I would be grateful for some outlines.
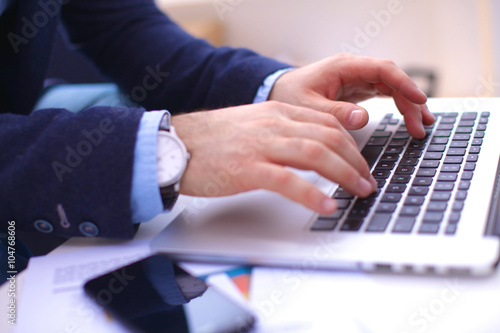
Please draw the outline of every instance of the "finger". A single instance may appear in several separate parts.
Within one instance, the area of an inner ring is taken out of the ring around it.
[[[397,107],[401,113],[404,117],[406,126],[408,131],[412,136],[418,139],[422,139],[425,135],[425,131],[423,127],[422,119],[422,115],[420,106],[410,102],[405,97],[395,91],[393,97]]]
[[[355,141],[337,117],[333,115],[313,109],[290,106],[288,105],[280,112],[290,119],[295,121],[298,123],[292,128],[295,130],[301,130],[301,126],[306,124],[323,125],[335,130],[340,131],[350,141],[353,146],[358,147]],[[284,129],[287,128],[281,120],[279,124],[271,125],[271,128],[277,130],[282,129],[279,133],[286,134],[289,136],[294,136],[296,132],[285,131]],[[317,127],[306,126],[302,129],[310,131],[313,128],[317,129]]]
[[[370,58],[362,57],[358,57],[353,65],[357,74],[366,82],[375,83],[382,82],[414,103],[423,104],[427,101],[427,97],[423,91],[419,89],[415,82],[401,69],[391,60]]]
[[[342,126],[348,130],[354,130],[359,129],[365,126],[369,120],[369,116],[367,111],[363,108],[355,104],[346,102],[329,100],[321,96],[317,96],[312,102],[314,108],[321,111],[335,116],[342,125]]]
[[[332,214],[338,207],[334,200],[323,193],[314,185],[284,167],[267,163],[256,163],[245,179],[256,187],[276,192],[288,198],[322,214]]]
[[[275,163],[285,166],[289,166],[305,170],[312,170],[317,172],[321,175],[339,184],[352,194],[358,195],[364,197],[374,192],[376,188],[376,183],[371,174],[366,162],[356,150],[351,150],[347,147],[341,154],[334,152],[322,143],[312,140],[293,138],[286,138],[276,141],[273,145],[269,145],[266,149],[265,154],[269,161]],[[354,165],[348,160],[355,160]]]
[[[429,110],[427,106],[428,105],[422,104],[424,105],[420,105],[422,115],[423,123],[424,125],[428,126],[434,124],[435,120],[436,120],[434,116]]]
[[[288,138],[301,138],[320,142],[326,146],[332,151],[338,154],[350,164],[357,167],[362,176],[368,179],[370,176],[370,172],[366,162],[359,152],[357,144],[351,135],[344,129],[335,130],[327,127],[314,124],[293,123],[283,129],[283,130],[280,134]]]

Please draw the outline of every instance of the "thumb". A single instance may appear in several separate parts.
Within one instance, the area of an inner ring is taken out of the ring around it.
[[[319,110],[330,114],[336,117],[345,129],[354,130],[359,129],[365,126],[369,120],[369,116],[367,111],[363,108],[355,104],[346,102],[332,101],[326,101],[328,102],[323,102],[323,106]]]

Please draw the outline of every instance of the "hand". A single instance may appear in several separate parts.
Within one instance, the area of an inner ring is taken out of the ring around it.
[[[329,113],[335,116],[346,129],[358,129],[366,125],[368,118],[368,112],[354,103],[379,95],[392,96],[399,110],[403,114],[409,133],[416,138],[421,138],[426,135],[422,124],[429,125],[434,122],[434,118],[425,105],[427,97],[407,75],[392,61],[344,54],[338,55],[286,73],[277,80],[268,99],[301,106]]]
[[[326,214],[333,212],[337,207],[335,201],[320,191],[317,187],[298,176],[284,166],[314,171],[339,184],[351,193],[364,197],[372,193],[376,188],[376,184],[364,159],[360,154],[353,139],[335,117],[315,110],[274,102],[256,104],[217,110],[196,112],[174,116],[171,121],[177,133],[192,156],[181,181],[180,192],[187,195],[200,196],[224,196],[257,189],[265,189],[277,192],[316,211]]]

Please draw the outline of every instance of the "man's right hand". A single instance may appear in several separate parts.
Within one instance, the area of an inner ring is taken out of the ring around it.
[[[322,214],[332,213],[337,207],[336,203],[312,184],[285,167],[312,170],[337,183],[352,194],[364,197],[375,191],[376,185],[366,162],[359,152],[353,139],[334,116],[315,110],[274,102],[261,103],[216,110],[196,112],[174,116],[171,122],[192,156],[181,181],[181,194],[210,197],[230,195],[257,189],[265,189],[280,193],[286,197]]]

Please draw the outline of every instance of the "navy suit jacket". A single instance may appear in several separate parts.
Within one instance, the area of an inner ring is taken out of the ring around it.
[[[133,154],[138,126],[144,110],[167,109],[174,114],[199,109],[209,109],[251,103],[259,87],[267,76],[285,65],[243,49],[215,48],[203,41],[189,36],[157,9],[152,0],[18,0],[0,18],[0,226],[6,227],[8,221],[15,221],[19,230],[43,232],[66,237],[88,235],[104,237],[128,238],[133,236],[135,229],[131,221],[130,200]],[[141,107],[133,108],[97,107],[74,114],[62,109],[49,109],[31,112],[41,93],[50,59],[55,32],[61,22],[72,43],[95,63],[102,73],[115,83]]]

